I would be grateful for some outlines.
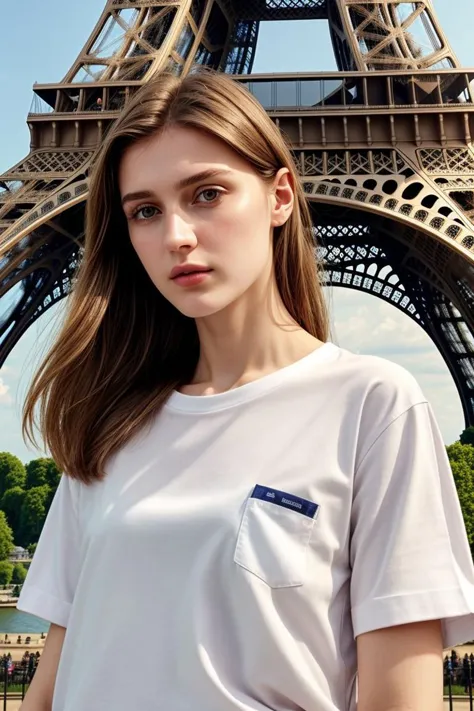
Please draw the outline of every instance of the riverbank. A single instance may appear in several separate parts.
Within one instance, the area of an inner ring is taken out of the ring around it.
[[[35,653],[38,651],[42,653],[47,636],[47,633],[44,633],[44,638],[41,637],[41,633],[8,633],[8,639],[11,643],[5,643],[5,633],[0,632],[0,656],[11,653],[13,661],[21,661],[26,650]],[[474,654],[474,645],[464,645],[453,648],[461,658],[466,654]],[[30,637],[30,643],[25,645],[24,641],[26,637]],[[22,644],[16,644],[18,637],[22,639]],[[445,650],[444,654],[450,654],[451,648]]]
[[[44,634],[44,639],[41,638],[41,634],[35,633],[22,634],[14,633],[8,633],[7,640],[12,643],[5,642],[5,633],[0,633],[0,657],[6,654],[10,653],[13,661],[21,661],[25,652],[27,651],[35,653],[38,651],[42,653],[47,636],[47,633]],[[25,645],[24,641],[26,637],[30,637],[30,643]],[[22,640],[22,644],[16,644],[18,637]]]

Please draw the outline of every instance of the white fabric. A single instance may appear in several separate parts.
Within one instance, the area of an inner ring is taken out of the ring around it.
[[[17,607],[67,628],[54,695],[53,711],[265,711],[349,711],[355,710],[356,636],[378,628],[430,619],[443,619],[445,647],[474,639],[474,571],[458,501],[443,442],[430,407],[413,377],[401,367],[380,358],[356,355],[329,343],[295,364],[232,391],[214,396],[193,397],[174,392],[164,409],[138,437],[110,460],[106,479],[89,486],[62,476]],[[256,484],[278,491],[259,499],[251,496]],[[306,515],[312,504],[298,503],[297,496],[319,506],[316,516]]]

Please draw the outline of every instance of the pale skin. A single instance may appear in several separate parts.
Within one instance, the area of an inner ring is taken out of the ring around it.
[[[122,198],[131,192],[147,190],[153,193],[155,199],[135,200],[124,205],[131,241],[148,274],[161,293],[182,312],[196,319],[202,353],[193,382],[182,391],[189,394],[213,394],[225,391],[279,369],[305,356],[323,344],[295,324],[281,302],[273,279],[272,230],[287,220],[293,208],[294,196],[286,168],[280,171],[273,186],[268,188],[249,166],[232,151],[218,142],[188,129],[170,129],[159,140],[155,139],[129,149],[121,163],[120,186]],[[192,289],[179,287],[168,277],[172,268],[186,262],[198,263],[214,270],[204,284]],[[181,179],[209,170],[229,171],[182,190],[175,189]],[[224,191],[219,200],[207,200],[217,190]],[[133,211],[141,207],[138,220],[132,218]]]
[[[274,278],[272,242],[274,229],[288,221],[294,206],[294,192],[289,171],[282,167],[271,184],[265,183],[241,157],[218,139],[189,128],[171,127],[163,134],[130,147],[122,159],[119,174],[121,199],[138,192],[149,193],[125,201],[123,207],[128,223],[131,244],[157,289],[182,313],[196,320],[201,346],[201,356],[193,379],[181,392],[191,395],[212,395],[238,387],[297,361],[323,345],[295,323],[281,301]],[[442,711],[442,642],[440,621],[429,621],[369,632],[357,638],[359,681],[359,711]],[[170,278],[171,269],[187,263],[197,264],[212,270],[198,286],[181,286]],[[187,186],[179,186],[179,182],[205,171],[217,171],[212,177],[203,178]]]

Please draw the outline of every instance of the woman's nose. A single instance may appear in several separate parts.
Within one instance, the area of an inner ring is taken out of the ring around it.
[[[166,220],[164,225],[166,232],[165,236],[167,245],[170,249],[180,249],[186,247],[191,248],[196,246],[197,241],[193,226],[181,216],[176,214],[173,214]]]

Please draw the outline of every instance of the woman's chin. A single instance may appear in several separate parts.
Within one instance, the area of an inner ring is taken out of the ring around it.
[[[194,303],[185,303],[175,304],[175,306],[185,317],[196,319],[201,319],[210,317],[222,311],[229,304],[211,303],[210,301],[198,303],[196,300]]]

